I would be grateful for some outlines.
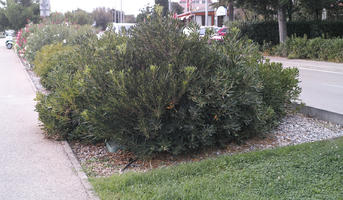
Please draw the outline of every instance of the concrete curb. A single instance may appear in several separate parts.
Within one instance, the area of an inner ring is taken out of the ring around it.
[[[76,172],[83,186],[87,192],[87,194],[90,200],[99,200],[99,199],[94,190],[93,186],[89,183],[87,175],[84,172],[79,162],[75,156],[68,142],[66,141],[62,141],[62,144],[66,153]]]
[[[295,110],[303,114],[312,118],[314,118],[325,121],[340,125],[342,125],[343,127],[343,114],[336,113],[320,109],[308,106],[301,104],[294,103],[292,106]]]
[[[89,200],[99,200],[99,198],[95,192],[93,186],[89,183],[87,175],[84,172],[80,164],[67,141],[62,141],[61,143],[63,147],[63,149],[72,165],[76,173],[79,178],[82,185],[87,193]],[[39,90],[33,81],[28,73],[27,69],[26,64],[18,55],[17,57],[19,61],[20,61],[22,65],[26,75],[30,82],[32,87],[35,92],[38,92]],[[16,48],[14,48],[15,53],[17,54]]]

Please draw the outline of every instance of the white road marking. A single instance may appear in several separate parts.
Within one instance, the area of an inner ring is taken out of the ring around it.
[[[334,74],[343,75],[343,72],[336,72],[324,70],[314,69],[302,67],[294,66],[290,67],[291,68],[295,68],[293,67],[303,70],[314,71],[328,73]],[[287,67],[289,67],[288,65]]]

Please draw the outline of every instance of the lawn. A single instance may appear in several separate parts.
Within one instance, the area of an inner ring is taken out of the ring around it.
[[[208,200],[225,199],[298,199],[343,199],[343,137],[339,139],[305,144],[255,152],[233,155],[235,156],[223,156],[216,158],[194,163],[182,164],[177,166],[155,170],[145,173],[129,173],[121,175],[117,175],[107,178],[91,178],[90,180],[101,199],[105,200],[116,199],[124,200],[125,199],[150,200],[154,199],[169,200],[181,200],[185,199],[199,200],[204,199]]]

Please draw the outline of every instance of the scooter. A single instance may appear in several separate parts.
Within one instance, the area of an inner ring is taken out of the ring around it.
[[[14,44],[13,40],[13,36],[7,36],[5,42],[5,46],[6,44],[7,49],[12,49],[12,48]]]

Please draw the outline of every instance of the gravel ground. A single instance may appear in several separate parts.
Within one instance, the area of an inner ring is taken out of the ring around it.
[[[155,168],[168,166],[186,162],[192,162],[202,160],[206,158],[213,157],[220,155],[229,155],[257,150],[273,148],[282,146],[293,145],[310,142],[335,138],[343,136],[343,127],[326,122],[306,117],[299,113],[295,113],[286,116],[277,128],[264,136],[251,139],[240,145],[234,144],[230,144],[224,149],[210,149],[191,155],[172,156],[170,155],[160,155],[149,160],[139,160],[132,165],[127,171],[146,171]],[[90,176],[100,177],[109,176],[114,173],[120,173],[120,170],[134,158],[134,155],[120,151],[116,153],[109,153],[106,149],[104,144],[92,145],[85,145],[78,143],[71,143],[72,148],[77,156],[86,172]]]
[[[186,162],[193,162],[220,155],[227,155],[277,147],[304,143],[335,138],[343,136],[343,127],[341,126],[315,119],[306,117],[298,113],[294,113],[286,116],[277,128],[264,136],[251,139],[240,145],[234,144],[230,144],[224,149],[207,149],[203,151],[189,155],[174,156],[167,154],[162,154],[148,160],[138,160],[129,167],[128,171],[146,171],[155,168],[168,166]],[[71,147],[76,155],[88,176],[94,176],[98,177],[109,176],[115,173],[120,173],[123,168],[136,157],[130,153],[122,151],[118,151],[117,153],[109,153],[104,144],[92,145],[86,145],[79,143],[70,143]],[[39,78],[35,74],[29,67],[27,62],[22,61],[38,91],[45,93],[46,92],[39,82]]]

